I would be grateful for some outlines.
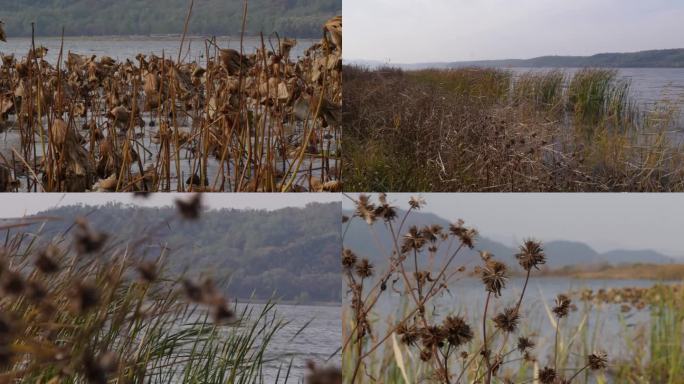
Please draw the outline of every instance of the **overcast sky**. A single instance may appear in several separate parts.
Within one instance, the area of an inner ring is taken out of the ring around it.
[[[588,55],[604,52],[625,52],[653,49],[684,48],[684,1],[680,0],[404,0],[344,0],[343,13],[345,24],[344,36],[345,40],[344,58],[350,60],[366,59],[405,63],[521,58],[528,58],[545,55]]]
[[[63,194],[55,193],[42,193],[36,194],[24,193],[16,194],[0,194],[0,218],[14,218],[36,213],[53,207],[78,204],[99,205],[111,202],[119,202],[127,204],[135,204],[141,206],[157,206],[172,205],[175,199],[181,197],[186,198],[189,194],[169,193],[150,194],[147,199],[135,198],[132,194],[80,193]],[[221,193],[213,194],[203,194],[203,205],[210,209],[229,208],[236,208],[240,209],[247,208],[272,210],[291,206],[300,208],[310,202],[339,202],[340,198],[338,194],[289,194],[231,193]]]
[[[497,194],[436,194],[422,194],[428,204],[423,208],[453,222],[460,218],[480,231],[482,235],[509,245],[513,245],[530,236],[543,241],[560,240],[582,241],[601,252],[617,249],[653,249],[675,257],[684,257],[684,194],[517,194],[513,193]],[[391,193],[388,198],[397,206],[405,209],[411,194]],[[343,208],[348,209],[354,205],[346,197],[343,201]],[[377,196],[373,194],[373,201],[377,203]]]

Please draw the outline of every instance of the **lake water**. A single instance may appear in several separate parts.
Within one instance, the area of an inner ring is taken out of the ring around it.
[[[177,36],[96,36],[92,37],[64,37],[64,58],[69,51],[83,55],[109,56],[117,60],[132,59],[140,53],[147,54],[164,55],[171,58],[175,61],[178,55],[181,37]],[[196,60],[205,62],[206,51],[205,40],[209,36],[187,36],[184,43],[183,56],[186,62]],[[31,38],[8,38],[6,43],[0,43],[0,52],[4,54],[14,54],[17,58],[25,56],[31,46]],[[49,49],[45,60],[51,63],[56,63],[59,53],[61,42],[61,37],[39,37],[34,40],[37,47],[41,45]],[[217,38],[217,44],[222,48],[232,48],[240,51],[240,37],[223,36]],[[291,50],[291,59],[302,55],[305,50],[318,40],[311,39],[297,39],[297,45]],[[243,41],[243,49],[245,53],[253,53],[256,49],[261,47],[261,39],[257,37],[246,37]],[[277,40],[268,41],[265,36],[264,44],[269,50],[272,45],[276,50],[278,45]]]
[[[341,358],[336,352],[340,348],[342,339],[341,306],[326,306],[292,305],[279,304],[276,308],[277,316],[290,322],[287,326],[275,335],[269,346],[266,359],[270,361],[265,364],[264,379],[266,383],[275,383],[276,378],[279,368],[283,369],[279,383],[282,383],[282,378],[292,358],[292,366],[288,383],[302,383],[308,371],[306,363],[311,360],[322,366],[329,365],[339,367],[341,363]],[[253,304],[254,313],[261,311],[261,305]],[[302,327],[305,328],[297,335]]]
[[[600,289],[631,287],[652,287],[656,282],[645,280],[582,280],[560,277],[532,278],[528,285],[522,306],[522,318],[518,335],[531,335],[537,345],[536,352],[539,358],[544,362],[554,343],[554,329],[548,318],[545,304],[551,309],[554,305],[554,298],[561,293],[575,292],[585,289],[591,289],[595,292]],[[601,337],[593,346],[597,349],[606,351],[611,358],[624,357],[627,349],[624,341],[628,338],[623,333],[626,328],[632,330],[648,324],[649,318],[648,310],[621,312],[620,305],[610,304],[594,304],[586,324],[590,336],[597,332]],[[451,314],[457,314],[468,319],[470,324],[481,324],[486,294],[480,279],[466,278],[455,282],[449,288],[451,295],[446,294],[435,299],[426,309],[439,319]],[[504,308],[512,306],[516,303],[524,283],[523,278],[514,278],[509,280],[501,298],[492,299],[488,314],[496,314]],[[403,311],[400,304],[402,300],[398,294],[393,293],[379,302],[375,312],[382,318],[393,314],[397,319]],[[564,324],[575,325],[581,323],[583,303],[573,296],[573,301],[579,309],[570,314],[567,320],[563,320]],[[473,326],[480,335],[480,326]],[[376,327],[385,328],[381,323]]]

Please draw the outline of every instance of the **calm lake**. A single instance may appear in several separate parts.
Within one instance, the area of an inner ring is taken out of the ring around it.
[[[302,383],[308,371],[306,363],[310,360],[321,366],[332,365],[339,367],[341,363],[339,354],[334,355],[340,347],[342,338],[341,307],[337,306],[324,306],[292,305],[278,304],[276,308],[276,316],[290,322],[287,326],[275,335],[269,347],[266,360],[270,360],[265,364],[264,379],[266,383],[275,383],[279,368],[283,368],[278,383],[282,383],[284,373],[292,359],[292,366],[288,383]],[[262,306],[258,304],[252,304],[255,313],[260,311]]]
[[[70,51],[78,54],[85,55],[109,56],[118,60],[133,59],[140,53],[147,54],[164,55],[171,58],[175,61],[178,55],[181,36],[95,36],[93,37],[65,37],[63,58],[66,58],[66,53]],[[205,63],[206,49],[205,40],[210,36],[186,36],[182,57],[186,62],[196,60]],[[0,43],[0,51],[4,54],[14,54],[18,58],[25,56],[31,46],[31,38],[13,38],[9,37],[6,43]],[[54,65],[58,58],[62,39],[58,37],[39,37],[34,40],[36,45],[48,48],[46,60]],[[311,39],[297,39],[297,45],[291,50],[291,59],[302,55],[305,50],[318,40]],[[228,36],[217,37],[217,44],[222,48],[232,48],[240,51],[240,38]],[[257,37],[245,37],[243,44],[243,51],[248,54],[261,47],[261,39]],[[265,36],[264,44],[268,50],[278,49],[278,40],[274,38],[269,42]]]

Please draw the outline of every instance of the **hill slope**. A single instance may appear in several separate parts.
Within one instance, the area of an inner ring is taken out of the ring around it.
[[[669,49],[667,50],[654,50],[629,53],[604,53],[591,56],[546,56],[523,60],[509,60],[475,61],[447,63],[447,67],[479,66],[492,67],[528,67],[532,68],[537,67],[563,68],[576,67],[597,67],[632,68],[643,67],[650,68],[665,67],[684,68],[684,49]]]
[[[74,218],[86,215],[93,228],[108,233],[111,237],[109,244],[132,244],[146,236],[141,248],[149,258],[157,258],[161,246],[171,248],[170,267],[174,275],[187,271],[193,276],[208,274],[217,279],[228,278],[227,293],[233,297],[249,298],[253,294],[260,299],[268,299],[275,291],[280,298],[287,300],[337,302],[341,300],[339,252],[340,246],[339,203],[323,204],[310,204],[305,208],[288,208],[272,211],[226,209],[207,211],[196,221],[171,220],[168,225],[161,225],[168,218],[177,218],[175,208],[141,208],[111,204],[99,208],[71,206],[51,210],[36,215],[60,217],[64,220],[47,222],[42,230],[41,240],[58,238],[73,222]],[[41,226],[35,224],[18,232],[36,232]],[[64,238],[71,242],[71,235]]]
[[[5,29],[9,37],[18,36],[31,36],[31,22],[36,22],[36,35],[41,36],[59,36],[64,26],[66,35],[126,35],[181,34],[190,2],[188,0],[3,0],[0,9],[0,20],[5,21]],[[341,0],[249,0],[248,5],[248,15],[246,29],[247,35],[255,35],[262,31],[265,35],[275,31],[282,36],[299,37],[317,37],[321,35],[322,24],[330,17],[341,14]],[[243,5],[242,0],[196,0],[189,28],[189,34],[224,35],[239,35],[242,23]]]

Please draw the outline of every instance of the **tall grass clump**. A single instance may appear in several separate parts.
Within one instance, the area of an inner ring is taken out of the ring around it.
[[[140,239],[119,239],[90,226],[86,218],[80,218],[64,232],[52,238],[41,235],[42,222],[59,218],[37,217],[2,225],[5,236],[0,257],[0,383],[258,383],[263,381],[264,363],[269,361],[267,354],[272,338],[288,323],[277,316],[274,303],[268,303],[259,309],[250,305],[238,306],[236,301],[230,301],[212,280],[170,275],[167,270],[171,254],[166,244],[153,249],[146,246],[147,235],[141,235]],[[188,220],[199,217],[199,196],[187,201],[179,201],[180,214]],[[289,374],[284,366],[278,382],[287,382]],[[161,225],[167,225],[174,217],[162,220]]]
[[[513,87],[513,102],[517,105],[526,106],[530,106],[536,110],[561,112],[563,109],[563,89],[565,78],[564,73],[558,69],[544,73],[528,72],[521,75],[514,80]]]
[[[526,239],[513,257],[526,277],[520,294],[507,297],[507,285],[512,269],[508,264],[486,251],[480,251],[480,264],[471,272],[479,278],[482,288],[482,308],[479,322],[470,322],[467,311],[454,312],[453,308],[458,308],[458,292],[452,289],[454,282],[468,273],[462,259],[465,253],[477,247],[478,231],[458,221],[446,228],[437,225],[405,226],[407,218],[426,203],[421,198],[411,198],[405,211],[399,211],[382,193],[375,204],[367,194],[352,198],[356,208],[351,220],[364,220],[377,240],[389,237],[390,249],[384,249],[384,244],[378,244],[378,255],[368,258],[357,255],[353,249],[344,248],[341,257],[347,294],[344,312],[343,374],[346,383],[404,382],[469,383],[490,383],[535,382],[546,384],[588,382],[586,373],[602,371],[609,366],[606,353],[591,351],[575,360],[561,342],[560,335],[573,304],[569,296],[559,295],[550,311],[556,335],[550,357],[535,356],[535,332],[521,329],[528,316],[524,301],[533,273],[546,263],[546,255],[540,242]],[[403,300],[397,318],[389,316],[378,307],[393,294]],[[449,308],[444,308],[435,302],[441,298],[448,298]]]
[[[597,69],[586,68],[579,71],[573,76],[568,86],[568,104],[577,122],[589,125],[596,125],[606,121],[617,126],[631,123],[632,104],[629,95],[630,84],[629,80],[617,79],[617,70]]]

